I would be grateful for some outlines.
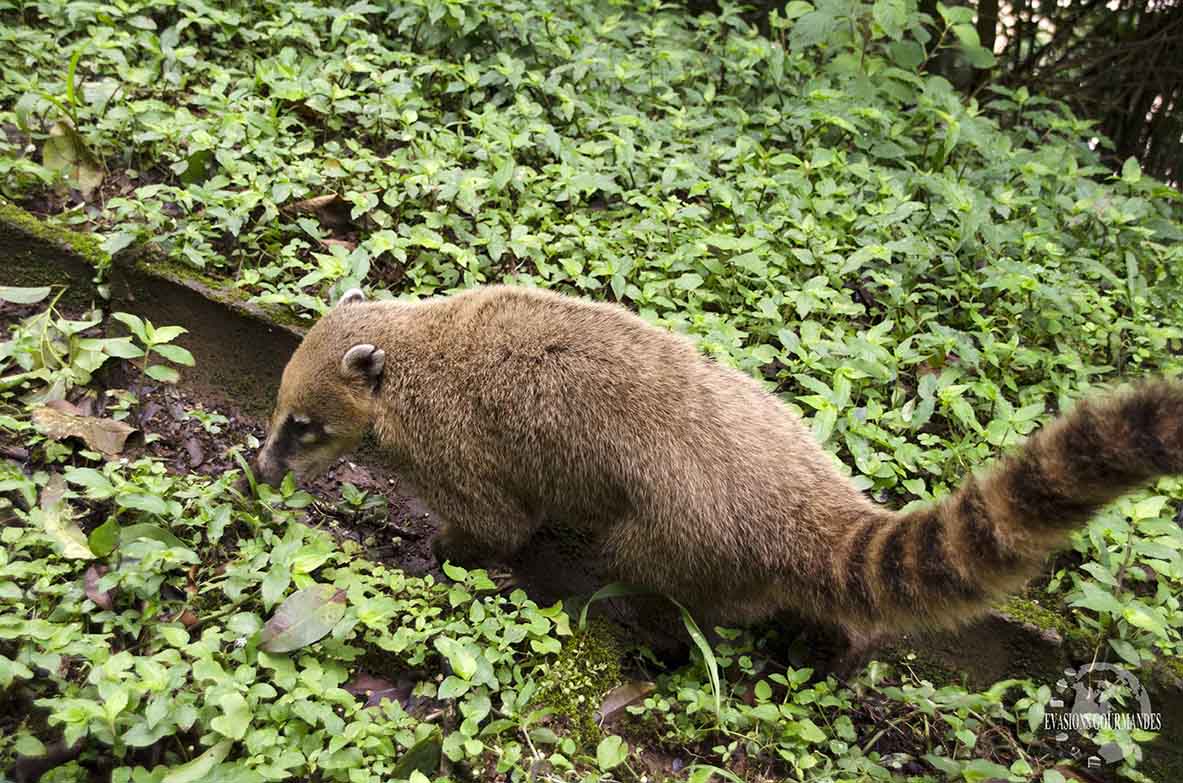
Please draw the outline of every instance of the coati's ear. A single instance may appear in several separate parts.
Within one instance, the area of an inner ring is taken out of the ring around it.
[[[384,368],[385,352],[371,344],[358,344],[350,348],[344,355],[341,362],[341,372],[344,377],[352,379],[365,379],[371,386],[376,386]]]
[[[351,288],[344,293],[337,303],[337,306],[345,306],[365,301],[366,297],[361,288]]]

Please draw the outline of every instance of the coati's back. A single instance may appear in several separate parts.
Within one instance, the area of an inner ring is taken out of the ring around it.
[[[714,622],[747,623],[788,608],[854,628],[950,623],[976,612],[992,594],[1019,584],[1066,533],[1118,494],[1158,474],[1179,471],[1183,397],[1177,385],[1156,384],[1094,404],[1084,404],[1028,441],[1024,449],[982,478],[971,478],[953,497],[920,512],[899,515],[873,505],[837,470],[796,415],[747,376],[705,360],[688,340],[647,324],[622,308],[524,288],[491,287],[415,304],[351,302],[333,309],[310,333],[291,365],[334,365],[345,351],[386,356],[379,373],[362,377],[373,385],[369,421],[428,503],[446,520],[445,553],[510,555],[546,520],[598,530],[617,577],[669,594]],[[358,379],[342,367],[352,405],[358,406]],[[292,386],[314,377],[322,385],[326,374],[292,371]]]

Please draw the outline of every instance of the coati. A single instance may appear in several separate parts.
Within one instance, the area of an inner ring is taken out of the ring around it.
[[[989,470],[969,476],[955,493],[921,510],[900,514],[874,504],[837,470],[800,418],[750,377],[704,358],[688,339],[653,326],[620,307],[523,287],[491,286],[415,303],[368,302],[354,289],[310,329],[284,371],[269,435],[255,463],[260,478],[274,484],[290,469],[303,478],[323,470],[371,430],[427,504],[447,522],[435,543],[437,557],[462,564],[510,557],[547,519],[597,530],[612,577],[671,596],[711,624],[748,624],[788,610],[821,624],[838,624],[856,637],[955,625],[983,611],[992,597],[1020,586],[1068,533],[1117,496],[1157,476],[1183,471],[1183,384],[1160,380],[1075,406]]]

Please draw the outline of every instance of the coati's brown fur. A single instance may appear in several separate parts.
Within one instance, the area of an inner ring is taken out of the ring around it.
[[[799,418],[748,376],[705,359],[689,340],[648,324],[623,308],[525,288],[493,286],[417,303],[367,302],[352,291],[311,329],[285,369],[270,436],[256,463],[263,478],[275,483],[289,468],[304,476],[322,469],[372,429],[425,501],[446,520],[436,554],[461,562],[513,555],[547,519],[601,530],[605,556],[616,579],[662,592],[691,607],[704,622],[745,625],[788,609],[823,623],[837,623],[857,635],[956,624],[983,610],[992,596],[1018,587],[1067,534],[1119,495],[1159,475],[1183,471],[1183,385],[1166,381],[1147,382],[1130,391],[1078,404],[989,470],[970,476],[954,494],[918,512],[898,513],[875,505],[838,471]]]

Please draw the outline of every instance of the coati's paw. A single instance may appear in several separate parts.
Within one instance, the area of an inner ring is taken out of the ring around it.
[[[433,553],[437,562],[441,565],[447,562],[466,568],[472,568],[482,566],[486,559],[486,554],[482,552],[482,548],[471,538],[458,529],[448,526],[441,530],[432,542]]]

